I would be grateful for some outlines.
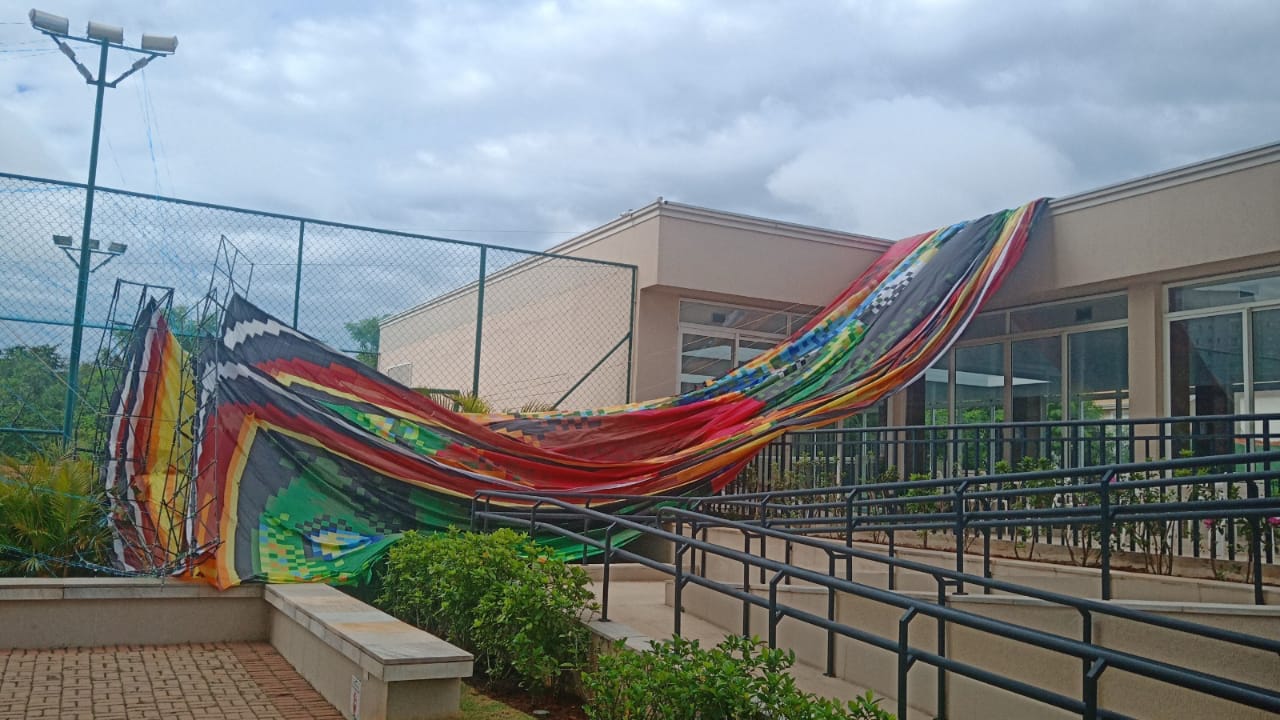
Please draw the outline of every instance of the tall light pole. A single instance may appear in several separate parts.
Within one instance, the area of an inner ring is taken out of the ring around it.
[[[125,46],[123,28],[90,21],[87,26],[85,38],[69,35],[69,19],[31,8],[29,18],[33,28],[51,38],[59,48],[72,62],[88,84],[96,86],[96,99],[81,244],[79,249],[78,276],[68,374],[68,383],[62,431],[64,442],[69,446],[74,433],[75,412],[79,394],[79,377],[92,248],[90,237],[92,221],[101,123],[105,88],[113,88],[130,75],[140,70],[156,58],[173,54],[177,46],[177,37],[142,34],[140,47]],[[127,71],[111,81],[106,80],[108,56],[111,48],[140,55]],[[99,46],[98,72],[96,78],[78,59],[67,41],[80,42]]]

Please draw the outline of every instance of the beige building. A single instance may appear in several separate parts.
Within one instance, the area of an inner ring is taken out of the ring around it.
[[[870,414],[874,424],[913,425],[959,422],[1280,412],[1280,142],[1052,201],[1050,231],[1035,238],[1004,286],[955,347],[920,381]],[[864,270],[890,243],[881,239],[710,210],[660,200],[551,249],[552,254],[624,263],[637,267],[630,377],[586,381],[576,399],[601,405],[631,397],[641,400],[682,392],[730,369],[784,338]],[[407,382],[434,387],[468,387],[457,376],[470,370],[432,357],[426,348],[466,342],[464,322],[458,338],[431,328],[448,326],[448,313],[475,305],[473,286],[383,321],[380,367],[394,374],[411,365]],[[591,313],[604,299],[569,288],[503,319],[503,347],[490,350],[485,362],[514,367],[501,353],[523,354],[537,339],[521,335],[529,314]],[[537,260],[489,281],[490,289],[537,271]],[[553,353],[564,363],[581,367],[576,348],[559,344]],[[509,406],[522,400],[516,395],[501,398]],[[569,396],[563,407],[584,407]],[[1028,187],[1028,199],[1043,190]]]

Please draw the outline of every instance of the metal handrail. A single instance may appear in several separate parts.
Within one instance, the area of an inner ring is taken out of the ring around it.
[[[749,604],[767,608],[770,616],[770,646],[776,646],[776,622],[789,616],[833,633],[898,653],[899,661],[898,715],[905,718],[907,707],[906,675],[913,663],[923,661],[939,670],[939,717],[946,717],[945,673],[951,672],[1092,718],[1124,717],[1098,707],[1097,682],[1102,672],[1111,667],[1266,710],[1280,711],[1280,695],[1275,691],[1097,646],[1087,641],[1080,641],[945,606],[945,587],[959,577],[934,566],[918,566],[938,581],[938,604],[858,583],[689,537],[683,534],[683,522],[696,516],[702,522],[733,525],[746,532],[764,532],[765,528],[677,509],[663,511],[676,517],[676,533],[588,509],[554,498],[495,491],[483,494],[510,499],[530,499],[526,525],[532,532],[545,531],[604,550],[604,614],[607,618],[608,567],[615,556],[635,561],[675,577],[675,633],[679,633],[683,585],[693,583],[744,601],[744,624]],[[1079,658],[1082,662],[1082,690],[1080,699],[1043,689],[945,656],[944,623],[951,623]],[[782,604],[777,601],[777,584],[787,577],[904,609],[897,642]],[[772,572],[768,599],[743,591],[695,574],[685,574],[683,557],[690,549],[740,562],[746,573],[750,567]],[[670,541],[676,547],[676,562],[672,567],[610,545],[611,533],[621,527]],[[554,524],[536,521],[536,512],[543,505],[583,516],[606,530],[604,540],[592,538]],[[937,622],[940,642],[937,653],[910,647],[908,630],[912,619],[923,614]],[[1097,602],[1062,596],[1063,603],[1080,608],[1091,630],[1091,613],[1101,610]],[[1280,642],[1250,639],[1247,645],[1280,652]],[[508,522],[518,521],[513,512],[497,513],[480,512]],[[968,575],[964,581],[997,582]],[[1227,632],[1205,627],[1205,634]],[[1104,608],[1110,613],[1126,609]],[[1045,592],[1027,588],[1029,592],[1041,594]]]

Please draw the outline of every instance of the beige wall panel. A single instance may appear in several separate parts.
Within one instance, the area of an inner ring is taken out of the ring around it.
[[[1052,209],[1052,231],[1048,237],[1032,239],[1019,266],[993,299],[992,307],[1006,307],[1076,294],[1072,289],[1128,286],[1130,278],[1153,276],[1159,280],[1186,279],[1231,269],[1248,269],[1276,263],[1280,246],[1280,161],[1094,205],[1069,199]]]
[[[816,241],[676,218],[663,217],[657,282],[667,286],[813,306],[825,306],[841,292],[883,252],[845,243]]]

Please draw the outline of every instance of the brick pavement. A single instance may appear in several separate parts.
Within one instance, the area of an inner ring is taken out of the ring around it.
[[[341,720],[341,715],[267,643],[211,643],[167,646],[138,646],[0,651],[0,720],[27,718],[65,718],[73,720],[203,720],[207,719],[252,720]]]

